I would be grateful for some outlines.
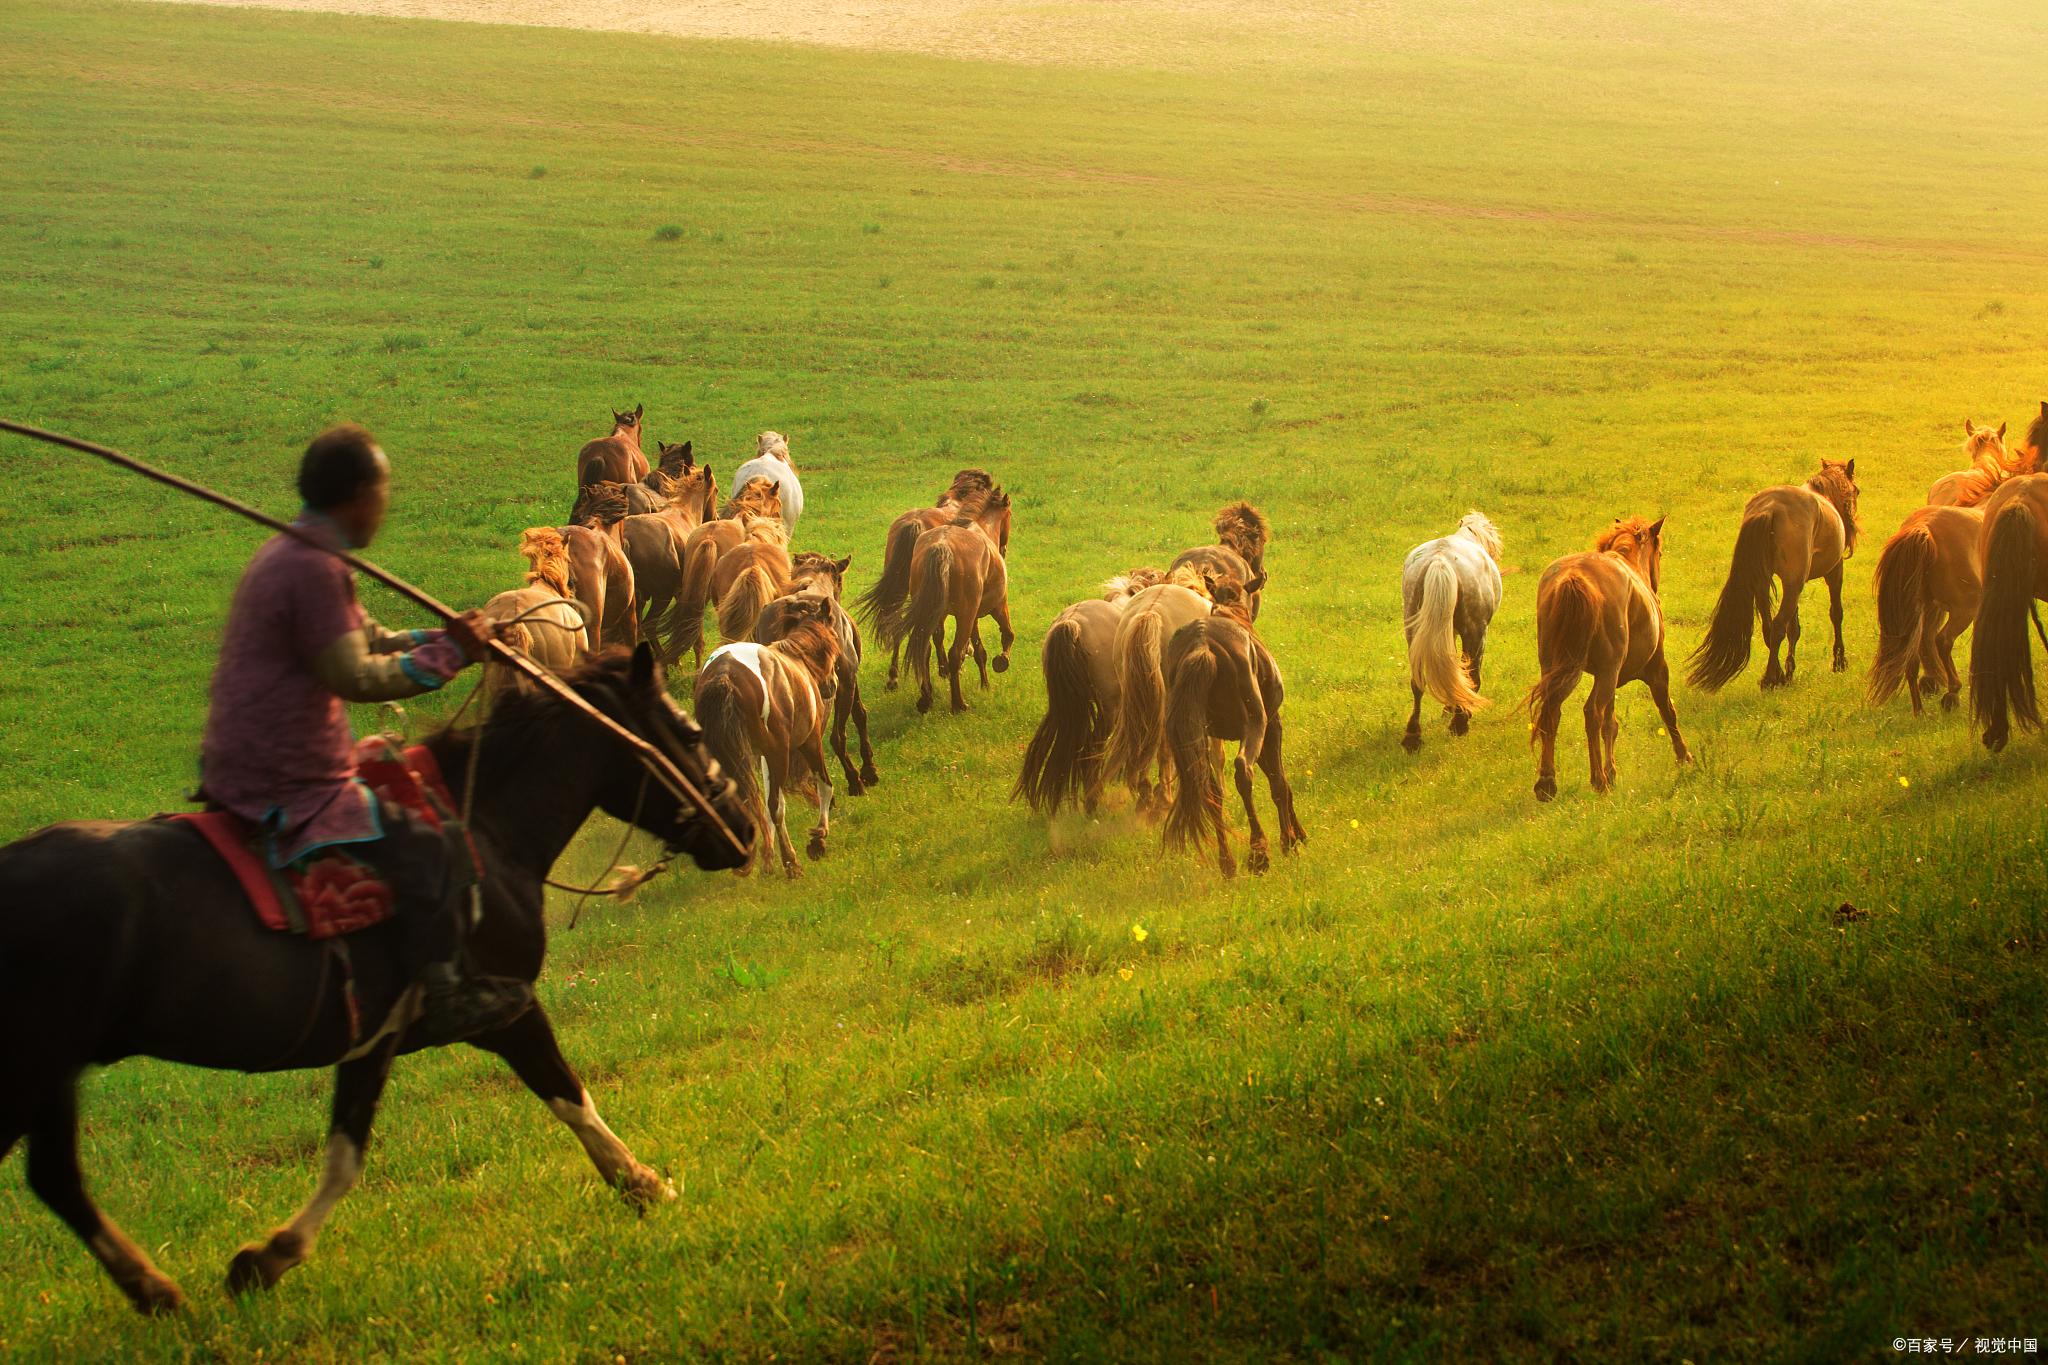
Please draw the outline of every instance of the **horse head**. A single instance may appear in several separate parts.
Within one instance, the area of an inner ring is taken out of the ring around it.
[[[642,420],[644,412],[644,405],[638,403],[631,412],[613,411],[613,424],[612,436],[622,436],[628,438],[636,448],[640,445]]]
[[[1807,486],[1828,499],[1835,507],[1843,522],[1845,539],[1845,553],[1853,551],[1860,526],[1858,515],[1860,489],[1854,481],[1855,460],[1833,461],[1823,458],[1821,470],[1809,479]],[[2002,458],[2003,448],[2001,444],[1998,451]],[[2001,436],[2004,429],[2002,425],[1998,430]]]
[[[1662,516],[1652,523],[1639,515],[1619,519],[1595,539],[1596,552],[1615,554],[1627,561],[1645,578],[1654,594],[1661,594],[1661,532],[1666,520]]]
[[[851,555],[836,561],[817,551],[803,551],[794,556],[792,563],[792,583],[800,589],[812,588],[836,600],[842,597],[844,576],[851,562]]]

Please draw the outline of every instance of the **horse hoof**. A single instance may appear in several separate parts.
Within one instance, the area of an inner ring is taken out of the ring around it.
[[[1422,746],[1422,739],[1418,731],[1410,731],[1404,734],[1400,742],[1403,749],[1411,754],[1419,752]]]
[[[1553,799],[1557,791],[1557,787],[1554,779],[1542,778],[1537,781],[1534,786],[1534,794],[1539,801],[1547,802]]]
[[[949,710],[954,714],[962,714],[967,712],[970,708],[964,701],[952,703]]]
[[[1958,704],[1958,698],[1956,694],[1951,693],[1944,695],[1941,699],[1941,708],[1945,713],[1955,710]]]
[[[847,774],[847,793],[851,796],[860,796],[865,794],[867,785],[857,774]]]
[[[879,785],[879,777],[877,771],[870,765],[862,770],[860,774],[861,782],[869,789]]]
[[[898,679],[894,677],[890,677],[885,680],[883,688],[884,692],[892,692],[898,690],[899,684]]]
[[[785,864],[784,871],[787,880],[793,881],[802,879],[804,874],[800,866],[792,861]]]
[[[807,856],[813,861],[819,861],[826,857],[827,849],[825,841],[822,837],[813,836],[807,843]]]
[[[651,1168],[643,1167],[620,1179],[619,1188],[622,1198],[631,1206],[643,1214],[653,1207],[676,1200],[679,1196],[674,1182]]]
[[[1008,657],[1003,655],[997,655],[992,661],[992,669],[999,674],[1007,672],[1010,665]]]
[[[1270,862],[1268,851],[1262,848],[1255,848],[1248,854],[1247,865],[1250,871],[1255,874],[1260,874],[1269,870]]]
[[[929,712],[931,708],[932,702],[931,698],[927,696],[921,696],[916,703],[916,711],[921,715]]]
[[[184,1295],[176,1283],[160,1273],[153,1271],[131,1286],[124,1286],[136,1310],[146,1316],[162,1317],[183,1312],[186,1307]]]
[[[1467,734],[1469,729],[1469,716],[1460,713],[1454,715],[1451,720],[1449,726],[1450,733],[1455,736],[1463,736]]]
[[[241,1248],[231,1260],[226,1277],[227,1287],[230,1293],[237,1296],[258,1290],[269,1290],[277,1284],[288,1266],[280,1263],[280,1259],[272,1256],[268,1243],[250,1243]]]

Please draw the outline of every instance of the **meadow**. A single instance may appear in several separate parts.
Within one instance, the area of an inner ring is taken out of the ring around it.
[[[870,581],[888,520],[976,464],[1012,490],[1017,665],[962,716],[919,716],[867,666],[882,786],[836,811],[832,855],[799,883],[681,873],[623,905],[557,906],[543,1000],[612,1125],[683,1197],[639,1219],[597,1181],[571,1137],[493,1060],[455,1051],[400,1064],[359,1185],[306,1265],[269,1297],[236,1303],[218,1285],[231,1252],[296,1209],[316,1179],[328,1076],[234,1077],[131,1061],[87,1083],[85,1161],[95,1195],[194,1300],[180,1321],[138,1321],[9,1160],[0,1170],[0,1358],[217,1361],[818,1359],[1869,1358],[1900,1336],[2048,1335],[2048,991],[2048,738],[1987,756],[1962,717],[1866,707],[1875,548],[1956,457],[1965,417],[2024,426],[2048,387],[2048,102],[2034,67],[2048,18],[2021,3],[1399,5],[1324,42],[1135,41],[1127,61],[1025,62],[86,0],[12,0],[0,20],[0,413],[111,443],[287,515],[298,450],[330,420],[362,420],[393,455],[398,495],[377,559],[449,601],[477,601],[519,580],[518,531],[565,516],[575,450],[622,404],[727,471],[769,426],[787,434],[807,488],[798,546],[854,554],[850,591]],[[84,459],[0,439],[0,839],[63,817],[146,817],[188,791],[218,629],[253,530]],[[1035,645],[1051,615],[1111,574],[1206,541],[1214,508],[1242,495],[1274,522],[1262,632],[1287,674],[1288,758],[1310,843],[1257,879],[1163,852],[1125,803],[1046,825],[1006,798],[1042,696]],[[1794,687],[1675,693],[1696,765],[1676,772],[1645,691],[1624,689],[1618,789],[1591,794],[1573,700],[1564,715],[1558,801],[1539,807],[1520,696],[1533,680],[1535,575],[1622,513],[1667,514],[1664,600],[1678,651],[1702,632],[1747,495],[1810,474],[1822,456],[1857,458],[1865,539],[1847,588],[1849,673],[1829,674],[1816,596]],[[1404,755],[1399,560],[1476,505],[1505,531],[1506,591],[1473,733]],[[598,821],[564,869],[596,876],[618,830]],[[455,690],[410,706],[416,733],[459,703]]]

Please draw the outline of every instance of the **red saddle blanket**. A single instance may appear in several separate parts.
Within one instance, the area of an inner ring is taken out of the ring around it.
[[[329,938],[367,928],[392,917],[396,895],[378,871],[340,847],[327,849],[280,870],[268,867],[262,828],[229,811],[172,814],[162,818],[190,825],[212,846],[236,877],[260,923],[275,931],[295,930],[313,938]],[[441,812],[455,807],[433,754],[422,745],[404,749],[402,762],[385,742],[374,738],[359,742],[356,754],[358,775],[382,800],[418,812],[433,829],[442,827]]]

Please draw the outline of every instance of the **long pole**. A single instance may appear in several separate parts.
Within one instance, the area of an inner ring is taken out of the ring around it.
[[[0,418],[0,430],[83,452],[222,508],[330,554],[445,621],[453,621],[458,614],[436,598],[377,565],[346,550],[329,545],[305,531],[207,487],[97,443]],[[657,747],[604,714],[547,669],[498,640],[488,642],[493,658],[520,671],[545,690],[600,725],[630,747],[650,772],[676,799],[691,804],[742,853],[748,849],[694,784]]]

